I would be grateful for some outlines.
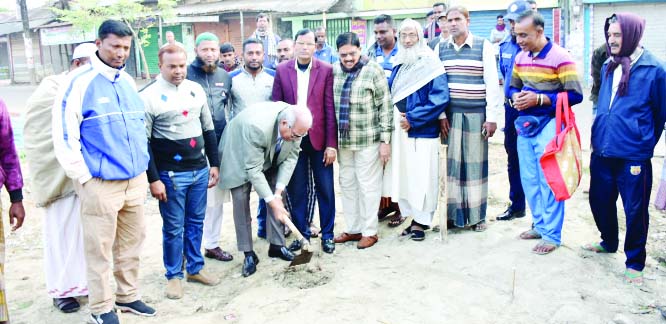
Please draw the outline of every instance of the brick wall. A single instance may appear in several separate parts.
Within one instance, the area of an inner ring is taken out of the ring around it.
[[[225,18],[222,22],[216,23],[193,23],[195,39],[200,33],[207,32],[211,32],[217,35],[220,39],[220,43],[229,42],[233,45],[235,50],[238,55],[241,55],[243,38],[241,40],[240,21],[239,17],[234,18]],[[244,37],[247,38],[253,33],[256,28],[256,25],[254,16],[244,16]]]

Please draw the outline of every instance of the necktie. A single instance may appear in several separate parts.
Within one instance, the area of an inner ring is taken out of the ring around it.
[[[273,158],[272,164],[275,165],[277,161],[279,155],[281,151],[281,147],[283,142],[283,138],[279,137],[276,142],[275,148],[275,152]]]

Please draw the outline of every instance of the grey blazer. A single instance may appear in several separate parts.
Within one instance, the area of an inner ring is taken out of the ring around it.
[[[250,181],[257,193],[262,199],[274,195],[263,173],[271,167],[278,135],[278,114],[289,105],[283,102],[261,102],[250,106],[234,117],[225,128],[219,145],[220,167],[220,179],[218,186],[223,189],[236,188]],[[284,188],[289,182],[299,157],[301,138],[294,141],[283,141],[276,163],[277,170],[276,187]]]

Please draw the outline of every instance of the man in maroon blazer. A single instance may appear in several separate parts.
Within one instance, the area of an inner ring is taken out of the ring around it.
[[[315,190],[318,204],[322,237],[322,251],[329,253],[334,252],[333,233],[335,210],[335,204],[333,174],[333,166],[337,153],[337,126],[333,96],[333,73],[331,65],[313,58],[315,47],[315,35],[311,29],[302,29],[296,33],[294,40],[294,59],[279,64],[276,70],[271,99],[295,105],[307,106],[313,114],[313,125],[308,134],[303,138],[298,162],[287,188],[293,221],[304,237],[310,238],[310,229],[307,217],[307,207],[315,202],[308,199],[307,191],[308,173],[310,168],[314,176]],[[301,243],[296,240],[290,246],[290,250],[295,251],[301,248]]]

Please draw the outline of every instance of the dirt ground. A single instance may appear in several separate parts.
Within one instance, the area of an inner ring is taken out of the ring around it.
[[[268,243],[260,238],[255,240],[257,253],[261,261],[255,274],[247,278],[241,278],[242,254],[237,252],[230,205],[226,204],[221,247],[234,253],[234,261],[226,263],[206,260],[206,269],[223,280],[216,288],[184,283],[185,295],[181,300],[169,300],[164,296],[165,283],[161,242],[161,221],[156,200],[151,198],[146,201],[147,237],[142,253],[141,288],[144,300],[156,308],[159,314],[153,318],[142,318],[132,315],[121,315],[122,323],[291,323],[300,322],[339,323],[663,323],[657,307],[665,304],[666,270],[664,242],[666,235],[666,217],[652,208],[645,286],[640,288],[623,284],[624,254],[596,255],[581,251],[580,245],[599,240],[584,189],[590,180],[586,177],[574,197],[567,202],[562,246],[551,255],[541,256],[530,253],[535,242],[517,240],[517,235],[531,225],[530,217],[508,222],[495,222],[494,217],[505,209],[508,198],[508,182],[505,169],[507,159],[499,136],[490,146],[489,206],[488,211],[489,227],[486,232],[449,231],[448,244],[437,240],[438,233],[429,232],[423,243],[398,238],[399,231],[381,222],[378,245],[366,250],[359,250],[353,245],[338,245],[333,256],[316,251],[311,264],[290,269],[284,261],[267,258]],[[82,323],[87,316],[87,304],[75,314],[62,314],[53,307],[45,289],[42,250],[43,211],[33,206],[28,183],[26,190],[27,219],[24,227],[15,233],[6,233],[6,287],[12,323]],[[653,197],[657,190],[663,157],[653,159],[655,174]],[[335,230],[336,234],[345,228],[339,198]],[[3,219],[6,223],[7,194],[3,192]],[[319,251],[319,241],[315,238],[313,246]],[[252,209],[257,205],[253,194]]]

